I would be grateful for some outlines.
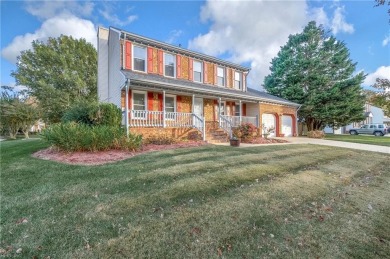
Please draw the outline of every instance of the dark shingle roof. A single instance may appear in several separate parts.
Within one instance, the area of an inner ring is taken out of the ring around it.
[[[244,92],[237,90],[231,89],[224,87],[219,87],[206,84],[198,83],[180,79],[173,79],[157,75],[135,72],[127,70],[122,70],[122,72],[126,78],[130,79],[130,85],[144,85],[157,86],[168,89],[186,90],[194,93],[205,94],[211,94],[218,95],[222,97],[235,98],[243,100],[268,102],[287,105],[299,107],[299,104],[271,95],[267,93],[248,88],[248,92]]]

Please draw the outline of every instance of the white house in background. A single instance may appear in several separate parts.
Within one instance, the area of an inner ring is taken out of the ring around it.
[[[367,103],[366,102],[364,112],[365,118],[363,121],[359,122],[352,123],[348,125],[334,130],[330,127],[325,127],[324,130],[325,133],[344,134],[348,134],[349,130],[353,128],[360,128],[360,126],[364,124],[379,123],[383,123],[385,122],[385,118],[383,110],[380,108]]]

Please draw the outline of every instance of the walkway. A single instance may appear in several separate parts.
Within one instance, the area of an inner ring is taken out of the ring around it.
[[[274,145],[298,144],[308,144],[321,145],[339,147],[352,149],[363,150],[367,151],[384,153],[390,155],[390,147],[386,146],[382,146],[365,144],[354,143],[338,141],[320,139],[316,139],[304,137],[285,137],[276,139],[282,139],[288,141],[289,143],[264,144],[251,144],[241,143],[240,147],[251,147],[255,146]],[[230,145],[227,143],[218,143],[224,145]]]

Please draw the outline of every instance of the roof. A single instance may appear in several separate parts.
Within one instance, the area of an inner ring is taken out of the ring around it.
[[[250,68],[243,66],[214,57],[199,52],[193,51],[162,42],[157,40],[152,39],[136,34],[125,31],[112,27],[110,29],[118,30],[123,34],[125,34],[127,39],[147,45],[154,46],[163,49],[170,50],[170,51],[200,59],[216,63],[222,65],[235,68],[244,72],[249,72]]]
[[[229,98],[255,102],[267,102],[297,107],[301,105],[272,95],[267,93],[250,89],[246,92],[241,91],[224,87],[213,86],[206,84],[193,82],[181,79],[172,79],[158,75],[142,73],[126,70],[122,70],[122,72],[126,78],[130,80],[130,85],[134,86],[155,87],[176,91],[185,91],[196,94],[207,95],[215,95],[224,98]]]

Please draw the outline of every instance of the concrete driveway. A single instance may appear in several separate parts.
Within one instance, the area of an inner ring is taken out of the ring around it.
[[[291,143],[292,144],[309,144],[322,145],[339,147],[346,148],[362,150],[368,151],[377,152],[388,154],[390,155],[390,147],[373,145],[365,144],[354,143],[338,141],[320,139],[316,139],[304,137],[284,137],[282,138],[277,138],[279,139],[283,139]]]

